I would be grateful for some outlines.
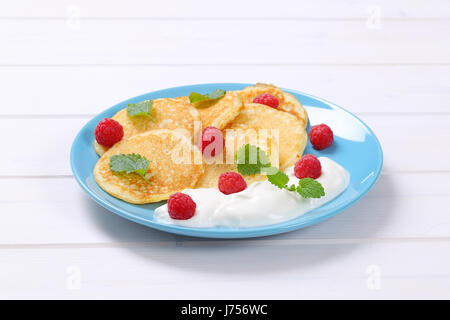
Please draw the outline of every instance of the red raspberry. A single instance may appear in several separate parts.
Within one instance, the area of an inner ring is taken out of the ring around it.
[[[120,141],[123,137],[124,133],[122,125],[118,122],[109,118],[105,118],[99,122],[95,130],[95,134],[96,140],[100,145],[108,147],[112,147],[116,143]]]
[[[301,158],[295,165],[294,170],[295,175],[298,179],[307,178],[317,179],[321,174],[321,164],[319,160],[313,155],[309,154],[302,157]]]
[[[254,97],[253,103],[257,103],[266,105],[271,107],[277,109],[279,105],[279,101],[278,98],[270,94],[265,93],[260,95],[255,98]]]
[[[171,195],[168,200],[168,211],[169,215],[172,219],[181,220],[186,220],[191,218],[194,216],[196,208],[196,204],[189,195],[178,192]]]
[[[217,150],[217,154],[221,154],[225,145],[225,141],[222,133],[218,128],[214,127],[210,126],[212,127],[207,127],[203,129],[202,136],[202,152],[205,157],[210,157],[208,156],[214,157],[216,154]],[[213,143],[214,142],[214,143],[207,151],[205,155],[205,148],[209,145]],[[215,143],[216,139],[219,141]]]
[[[221,192],[228,195],[229,194],[236,193],[242,191],[247,188],[247,186],[246,182],[242,176],[238,173],[234,172],[226,172],[222,174],[221,174],[218,181],[218,187]]]
[[[310,141],[314,148],[318,150],[322,150],[332,145],[334,139],[332,130],[326,125],[325,124],[321,124],[312,127],[309,134]]]

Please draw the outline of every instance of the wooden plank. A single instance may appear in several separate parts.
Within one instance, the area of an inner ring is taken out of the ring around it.
[[[15,150],[6,156],[0,158],[0,176],[55,175],[71,175],[69,155],[72,142],[78,132],[87,120],[87,118],[2,118],[0,122],[0,135],[8,138],[4,140],[3,145],[4,150]],[[413,115],[399,114],[390,115],[366,114],[361,117],[374,131],[380,140],[384,151],[384,170],[388,172],[405,171],[446,171],[450,170],[450,164],[448,160],[449,150],[435,141],[450,141],[450,135],[450,114],[444,114],[437,116],[422,114]],[[430,168],[429,158],[433,159],[433,164]],[[426,153],[420,150],[426,146]]]
[[[111,0],[107,1],[69,0],[42,0],[38,2],[30,0],[17,0],[13,1],[0,3],[0,17],[57,18],[64,18],[79,13],[82,18],[164,18],[168,17],[177,18],[294,18],[312,19],[333,18],[364,18],[378,7],[382,18],[408,19],[427,18],[450,18],[448,3],[444,0],[430,0],[425,2],[418,0],[398,0],[394,2],[387,0],[365,0],[359,1],[345,0],[337,2],[332,0],[307,1],[303,0],[279,0],[275,6],[271,0],[261,0],[256,4],[250,1],[229,0],[226,5],[218,7],[205,0],[195,0],[187,2],[182,0],[151,1],[139,0]]]
[[[0,169],[0,175],[12,176],[19,175],[66,175],[71,174],[70,163],[70,151],[71,145],[77,133],[88,119],[73,118],[73,119],[0,119],[0,134],[5,137],[11,137],[5,140],[5,150],[15,150],[1,160],[0,161],[0,166],[4,165],[4,169]]]
[[[2,269],[0,276],[0,298],[126,298],[169,299],[184,298],[188,295],[190,299],[230,298],[234,299],[331,298],[417,298],[449,298],[450,271],[450,259],[444,253],[450,250],[450,241],[328,244],[304,244],[280,245],[269,242],[248,241],[244,243],[231,241],[226,244],[221,243],[198,243],[178,246],[171,244],[160,246],[117,248],[65,248],[0,250],[0,262]]]
[[[299,64],[303,65],[318,64],[450,64],[450,48],[444,40],[450,32],[450,20],[426,21],[385,21],[381,29],[375,30],[366,26],[364,21],[316,20],[239,21],[214,20],[210,21],[172,20],[84,20],[76,27],[64,20],[7,20],[0,20],[0,37],[5,44],[0,52],[0,65],[53,65],[146,64],[173,64],[177,65],[196,64],[239,64],[280,64],[284,65]],[[276,39],[276,44],[269,45],[267,39]]]
[[[174,86],[198,83],[215,82],[242,82],[246,83],[267,82],[283,87],[295,89],[322,97],[354,112],[375,112],[396,113],[401,112],[436,113],[449,112],[448,103],[450,96],[450,66],[267,66],[117,66],[107,66],[89,67],[0,67],[0,85],[2,89],[2,99],[4,107],[0,109],[0,115],[24,115],[31,114],[40,115],[95,114],[125,99],[147,92]],[[38,85],[43,79],[45,74],[45,87]],[[355,83],[359,83],[358,90],[354,90]]]
[[[425,113],[421,115],[401,115],[396,116],[370,115],[364,115],[362,118],[374,131],[377,135],[383,148],[384,158],[383,171],[429,171],[450,170],[450,165],[445,156],[446,149],[440,146],[436,141],[447,141],[450,137],[450,127],[447,125],[450,120],[450,114],[434,115]],[[428,163],[429,158],[433,159],[433,165],[429,167]],[[424,148],[426,152],[422,151]]]
[[[49,244],[82,244],[86,245],[103,244],[121,244],[140,243],[145,244],[166,242],[170,243],[191,241],[195,239],[166,234],[128,221],[117,216],[98,205],[86,195],[72,178],[34,178],[24,179],[10,178],[0,180],[0,247]],[[294,241],[307,244],[309,240],[327,239],[331,241],[335,239],[348,239],[356,241],[363,239],[404,239],[417,238],[424,239],[446,237],[450,234],[450,211],[446,209],[450,191],[447,187],[450,173],[430,173],[426,174],[383,174],[369,195],[354,206],[335,217],[317,225],[297,231],[264,239],[277,242]]]

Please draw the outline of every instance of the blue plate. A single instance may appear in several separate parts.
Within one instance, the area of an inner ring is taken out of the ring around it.
[[[218,88],[228,90],[239,90],[250,85],[238,83],[212,83],[177,87],[151,92],[122,102],[106,110],[95,117],[84,126],[74,140],[71,151],[71,164],[74,176],[83,189],[99,204],[109,210],[123,217],[133,221],[156,229],[172,233],[198,237],[219,238],[244,238],[271,235],[298,229],[317,223],[333,216],[355,203],[369,191],[376,181],[381,171],[383,159],[381,147],[376,137],[369,127],[354,115],[347,111],[329,102],[298,91],[283,89],[295,96],[307,110],[311,125],[326,123],[331,127],[334,133],[335,143],[329,148],[322,151],[314,150],[308,142],[305,154],[313,153],[317,156],[327,156],[334,160],[350,172],[351,176],[350,184],[346,191],[332,201],[297,218],[278,224],[247,228],[191,228],[161,223],[153,218],[154,209],[162,203],[143,205],[133,205],[112,197],[101,189],[97,184],[93,176],[93,169],[98,159],[93,147],[95,127],[101,119],[112,116],[130,103],[135,103],[143,100],[170,97],[186,96],[192,91],[206,93]]]

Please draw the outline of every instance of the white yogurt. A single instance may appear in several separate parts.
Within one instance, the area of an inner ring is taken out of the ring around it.
[[[168,213],[167,203],[155,209],[155,217],[167,223],[190,227],[230,227],[234,228],[260,226],[283,222],[297,217],[332,200],[346,189],[349,183],[350,175],[343,167],[327,157],[319,157],[323,172],[317,180],[324,186],[325,196],[315,199],[304,199],[298,193],[280,189],[273,185],[269,181],[255,182],[242,192],[226,195],[214,188],[186,189],[182,192],[191,197],[197,205],[195,215],[187,220],[179,220],[171,219]],[[290,179],[289,184],[298,185],[298,180],[294,174],[294,166],[284,170]]]

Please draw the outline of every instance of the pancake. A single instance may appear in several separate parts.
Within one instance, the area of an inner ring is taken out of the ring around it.
[[[112,118],[120,123],[124,130],[124,135],[123,139],[129,138],[135,135],[140,134],[153,129],[177,129],[186,130],[186,135],[194,136],[194,121],[200,121],[199,111],[190,104],[188,100],[180,98],[163,98],[153,100],[153,106],[150,112],[155,121],[151,121],[150,117],[142,116],[129,117],[126,108],[115,114]],[[109,148],[99,145],[95,140],[94,147],[97,154],[101,155]]]
[[[280,169],[283,170],[292,165],[300,158],[306,146],[307,140],[307,135],[304,123],[295,116],[290,113],[282,111],[260,104],[249,103],[245,105],[238,116],[232,122],[229,126],[232,129],[251,127],[257,129],[269,129],[278,130],[279,136],[279,161]]]
[[[108,147],[103,146],[99,144],[98,143],[95,139],[94,141],[94,149],[99,156],[102,156],[108,149]]]
[[[242,100],[239,94],[236,92],[228,91],[224,97],[220,99],[215,103],[209,106],[202,108],[200,107],[196,109],[199,111],[202,124],[203,128],[213,126],[221,130],[225,128],[239,113],[243,106]]]
[[[307,115],[306,111],[298,100],[294,96],[290,94],[285,92],[279,88],[273,85],[260,83],[258,83],[254,86],[251,86],[244,89],[239,92],[244,104],[253,103],[253,99],[259,95],[266,93],[270,94],[278,98],[279,102],[278,110],[284,111],[289,113],[293,115],[299,119],[306,128],[307,122]]]
[[[148,131],[119,142],[109,149],[98,161],[94,169],[94,177],[100,187],[110,194],[129,203],[140,204],[155,202],[168,199],[170,195],[188,188],[193,188],[204,171],[204,166],[199,160],[200,164],[196,164],[192,161],[187,163],[179,163],[174,157],[180,148],[187,150],[187,154],[192,159],[201,159],[201,153],[192,143],[189,138],[175,130],[159,129]],[[111,170],[109,164],[111,156],[118,154],[129,154],[132,153],[140,154],[151,161],[146,175],[149,181],[135,173],[123,174],[116,173]]]
[[[272,166],[278,167],[278,146],[275,138],[273,140],[269,130],[267,134],[263,131],[259,132],[256,128],[237,128],[235,129],[226,129],[224,135],[226,143],[225,145],[224,152],[212,158],[204,158],[205,163],[205,170],[196,185],[196,188],[218,188],[218,182],[219,176],[223,173],[233,171],[238,172],[235,162],[235,155],[241,146],[248,143],[259,147],[266,152],[269,156]],[[243,176],[247,183],[249,185],[257,181],[261,181],[267,179],[266,175],[262,174],[255,175],[243,175]],[[216,163],[220,160],[223,163]]]

